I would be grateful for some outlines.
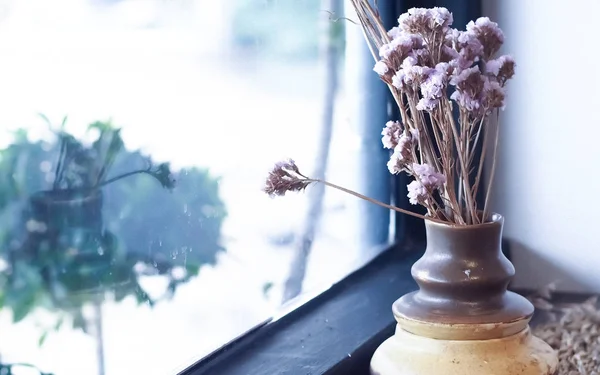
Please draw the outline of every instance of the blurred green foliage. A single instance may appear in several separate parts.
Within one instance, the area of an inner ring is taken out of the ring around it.
[[[192,168],[173,173],[168,163],[157,164],[139,152],[126,150],[118,130],[109,122],[95,122],[88,129],[97,133],[97,140],[87,145],[60,129],[52,141],[30,141],[25,130],[18,131],[12,144],[0,151],[0,257],[4,269],[0,273],[0,307],[12,309],[14,322],[20,321],[37,307],[56,312],[59,317],[54,328],[59,328],[67,315],[76,327],[87,330],[82,308],[88,303],[101,303],[106,297],[120,300],[133,296],[138,302],[152,305],[157,301],[141,286],[140,279],[145,276],[161,275],[169,280],[164,298],[172,296],[178,286],[196,275],[202,265],[216,263],[218,253],[225,250],[220,244],[221,224],[227,212],[219,195],[219,182],[206,170]]]

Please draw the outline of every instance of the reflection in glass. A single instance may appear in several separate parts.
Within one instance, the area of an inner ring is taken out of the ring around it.
[[[30,142],[26,130],[19,131],[14,142],[0,153],[0,175],[5,184],[0,186],[0,209],[11,207],[12,215],[5,218],[1,247],[7,251],[2,256],[7,268],[0,275],[0,286],[3,292],[2,307],[11,309],[15,324],[24,319],[35,309],[43,308],[55,313],[55,321],[50,324],[57,330],[67,320],[72,322],[72,326],[95,334],[100,356],[103,352],[101,305],[106,297],[119,302],[130,296],[140,304],[154,305],[159,299],[171,297],[179,286],[198,274],[201,264],[215,264],[217,252],[224,250],[219,243],[220,224],[225,213],[223,204],[218,197],[217,184],[205,171],[194,169],[179,171],[181,185],[176,188],[176,180],[167,163],[156,164],[139,153],[126,151],[119,131],[108,122],[93,122],[87,131],[96,134],[87,145],[65,131],[55,131],[50,141]],[[154,298],[140,283],[141,277],[161,274],[168,280],[163,295]],[[83,309],[89,305],[94,306],[94,318],[86,319]],[[51,330],[44,330],[39,339],[41,346]],[[148,206],[147,199],[152,199],[156,206]],[[171,194],[164,194],[161,188],[170,190]]]
[[[325,86],[319,43],[323,30],[320,23],[338,18],[324,11],[322,0],[282,1],[244,0],[219,1],[157,0],[33,0],[14,2],[0,19],[0,90],[0,184],[0,355],[3,362],[29,363],[57,375],[103,375],[170,375],[277,313],[308,208],[308,193],[274,201],[261,192],[265,175],[276,159],[291,156],[308,171],[315,170]],[[362,256],[356,238],[365,219],[359,217],[356,199],[327,190],[299,291],[310,294],[337,281],[359,264]],[[380,148],[379,139],[365,147],[361,128],[349,115],[347,99],[348,91],[344,73],[346,62],[340,57],[335,69],[341,81],[333,98],[333,123],[326,179],[353,188],[366,176],[358,160],[359,151]],[[342,20],[331,27],[340,54],[345,46]]]
[[[35,367],[27,364],[10,364],[8,365],[0,364],[0,375],[54,375],[50,373],[43,372]]]

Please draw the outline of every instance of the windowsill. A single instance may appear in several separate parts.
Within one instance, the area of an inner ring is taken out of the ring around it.
[[[332,374],[367,373],[370,357],[379,344],[393,333],[395,323],[391,310],[392,303],[404,293],[414,290],[416,286],[410,275],[410,267],[421,256],[423,245],[411,250],[400,251],[397,246],[393,246],[364,266],[310,301],[277,320],[256,329],[220,349],[183,371],[180,375],[221,374],[235,375],[294,374]]]
[[[320,375],[369,374],[369,365],[373,352],[384,340],[393,335],[395,323],[391,310],[392,303],[402,295],[415,289],[416,285],[410,274],[411,265],[421,256],[424,246],[420,245],[408,250],[406,246],[392,246],[364,266],[313,299],[277,319],[271,319],[189,367],[178,375],[224,374],[233,375],[297,374]],[[557,293],[553,297],[554,303],[578,302],[590,297],[585,294]],[[533,326],[545,320],[543,313],[534,315]],[[514,290],[523,295],[530,295],[529,290]]]

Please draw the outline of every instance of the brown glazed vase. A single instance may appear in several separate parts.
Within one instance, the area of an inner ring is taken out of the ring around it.
[[[412,275],[420,289],[403,296],[394,303],[392,308],[397,324],[396,333],[379,347],[372,358],[371,369],[373,374],[384,375],[553,375],[558,362],[556,353],[545,343],[530,334],[529,323],[534,311],[533,305],[526,298],[506,290],[515,273],[514,267],[501,251],[503,220],[502,216],[494,214],[489,222],[477,225],[463,226],[426,221],[427,247],[424,255],[412,266]]]

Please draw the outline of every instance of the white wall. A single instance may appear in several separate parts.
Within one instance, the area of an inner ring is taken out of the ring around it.
[[[506,216],[505,235],[511,240],[517,274],[515,287],[538,287],[560,279],[559,290],[575,290],[600,291],[600,23],[597,17],[600,12],[600,0],[486,0],[483,13],[498,22],[504,31],[506,39],[504,53],[511,53],[517,61],[517,74],[509,86],[509,98],[506,109],[501,115],[501,148],[496,178],[494,209]]]

